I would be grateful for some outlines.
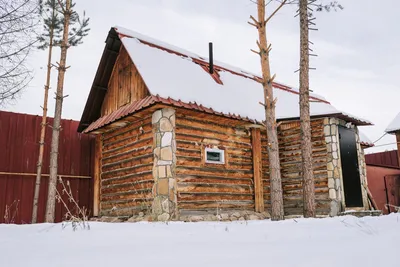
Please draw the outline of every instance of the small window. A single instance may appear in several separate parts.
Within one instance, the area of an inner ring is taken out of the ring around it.
[[[205,151],[206,155],[205,162],[208,163],[223,164],[225,163],[224,158],[224,150],[218,149],[206,148]]]

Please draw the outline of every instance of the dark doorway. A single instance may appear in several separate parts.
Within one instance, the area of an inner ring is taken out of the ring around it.
[[[340,150],[342,170],[344,191],[346,207],[361,207],[363,206],[360,177],[359,170],[357,150],[355,133],[353,129],[349,129],[345,127],[339,126],[339,136]]]

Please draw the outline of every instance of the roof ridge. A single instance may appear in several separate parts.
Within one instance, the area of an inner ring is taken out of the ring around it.
[[[205,57],[202,57],[192,52],[182,49],[170,44],[162,42],[164,46],[155,43],[155,41],[159,41],[151,37],[123,28],[121,32],[120,31],[121,27],[116,26],[115,28],[120,38],[126,37],[130,38],[134,38],[138,40],[142,43],[150,46],[156,48],[181,56],[187,57],[192,59],[192,61],[198,64],[208,66],[209,64]],[[228,66],[228,64],[223,63],[214,61],[213,67],[220,70],[228,71],[233,74],[252,79],[258,82],[261,77],[248,71],[232,66]],[[278,82],[273,82],[273,87],[282,90],[299,95],[300,93],[289,86]],[[314,96],[310,96],[310,100],[311,99],[330,104],[330,102],[324,99]],[[235,70],[228,67],[237,68],[237,70]],[[181,52],[176,50],[181,49]],[[128,34],[129,32],[134,34]]]

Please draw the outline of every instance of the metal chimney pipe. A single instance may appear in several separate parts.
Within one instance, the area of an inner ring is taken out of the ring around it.
[[[214,71],[213,66],[213,43],[211,42],[209,42],[209,73],[212,74],[213,74]]]

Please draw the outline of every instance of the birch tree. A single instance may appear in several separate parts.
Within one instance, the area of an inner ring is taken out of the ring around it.
[[[259,51],[251,50],[260,56],[261,67],[262,71],[262,83],[264,94],[265,117],[266,117],[265,123],[268,139],[268,148],[269,170],[270,179],[271,209],[271,220],[284,220],[283,197],[282,188],[280,167],[279,150],[275,112],[276,100],[273,95],[273,82],[275,75],[271,76],[270,61],[269,54],[271,50],[271,44],[268,44],[266,26],[270,19],[285,5],[286,0],[282,1],[278,7],[266,19],[266,7],[265,0],[257,0],[257,8],[258,18],[256,19],[252,16],[250,16],[251,20],[250,24],[257,28],[259,37],[257,44]]]
[[[81,44],[83,37],[87,36],[89,31],[88,25],[90,20],[86,17],[84,12],[82,20],[74,9],[74,5],[71,0],[58,0],[58,8],[63,20],[63,32],[60,46],[61,50],[60,61],[57,65],[56,68],[58,72],[55,111],[52,129],[52,136],[50,158],[50,172],[46,211],[45,222],[54,222],[55,216],[55,211],[57,178],[58,162],[59,139],[61,128],[61,122],[62,108],[64,96],[63,90],[65,74],[66,70],[70,67],[66,65],[67,59],[67,52],[70,47]]]
[[[15,99],[23,89],[27,87],[32,78],[32,71],[27,64],[28,58],[36,41],[35,28],[38,22],[38,2],[30,0],[0,0],[0,107]]]
[[[38,49],[43,50],[48,49],[46,79],[44,89],[44,97],[42,111],[43,109],[39,145],[39,154],[38,159],[33,204],[32,219],[32,223],[37,223],[37,213],[40,188],[45,142],[45,138],[47,123],[48,99],[48,95],[50,87],[50,83],[52,66],[52,53],[54,45],[60,44],[61,32],[63,23],[60,15],[57,9],[57,0],[48,0],[39,3],[40,5],[39,9],[43,20],[43,32],[38,37],[39,44]]]

